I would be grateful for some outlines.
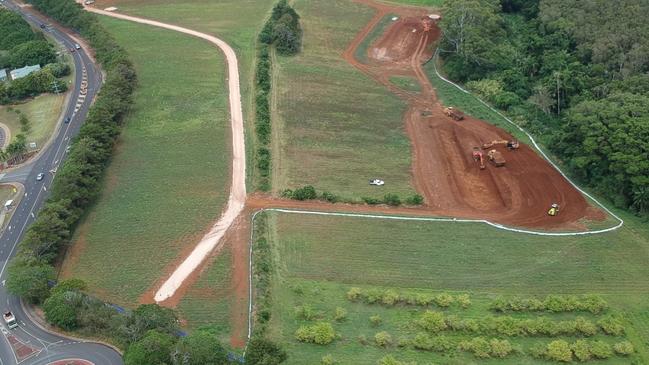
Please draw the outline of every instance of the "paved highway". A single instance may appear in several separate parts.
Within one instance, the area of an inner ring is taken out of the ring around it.
[[[87,115],[91,102],[97,94],[102,81],[102,76],[98,68],[82,49],[72,53],[76,72],[74,81],[71,86],[72,95],[64,113],[60,119],[60,127],[51,141],[33,162],[0,175],[0,182],[21,182],[25,187],[25,193],[0,239],[0,310],[10,309],[15,315],[19,324],[18,328],[8,329],[4,322],[0,323],[0,365],[21,364],[44,364],[63,359],[84,359],[99,365],[118,365],[123,363],[119,354],[108,346],[70,339],[51,333],[32,323],[23,308],[19,299],[6,293],[7,263],[16,253],[16,246],[30,224],[35,218],[49,194],[49,190],[57,170],[66,157],[66,149],[79,130]],[[47,24],[47,19],[14,3],[7,0],[0,0],[0,5],[21,14],[27,21],[37,28],[42,24]],[[75,40],[58,27],[49,26],[44,30],[67,50],[74,48]],[[81,84],[87,81],[87,95],[81,95]],[[40,181],[36,181],[36,175],[43,172],[46,176]],[[69,123],[61,122],[66,116],[71,118]]]

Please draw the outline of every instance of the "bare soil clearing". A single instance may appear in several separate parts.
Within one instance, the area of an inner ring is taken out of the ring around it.
[[[423,9],[397,7],[366,0],[357,0],[376,9],[375,17],[358,35],[343,55],[346,60],[363,72],[381,83],[410,104],[403,120],[413,145],[413,184],[424,197],[430,214],[486,219],[507,225],[548,229],[583,229],[580,219],[604,220],[604,213],[590,205],[582,195],[555,169],[526,144],[516,151],[508,151],[504,146],[496,147],[506,159],[506,166],[497,168],[490,164],[481,171],[471,155],[472,148],[494,140],[512,140],[512,136],[502,130],[483,121],[467,116],[461,121],[457,122],[446,116],[431,84],[421,66],[431,59],[435,42],[439,39],[440,30]],[[398,18],[387,28],[386,32],[369,47],[367,57],[369,63],[363,64],[354,57],[355,50],[376,24],[387,14],[399,14]],[[421,86],[421,93],[415,93],[401,89],[389,81],[390,77],[405,75],[416,77]],[[548,216],[547,211],[554,202],[561,206],[560,215],[553,217]]]

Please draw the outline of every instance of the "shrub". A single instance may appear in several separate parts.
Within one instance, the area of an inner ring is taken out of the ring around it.
[[[628,341],[625,341],[614,344],[613,348],[615,352],[616,353],[620,355],[626,356],[631,354],[634,353],[634,346]]]
[[[363,202],[369,205],[377,205],[381,203],[382,202],[378,199],[369,197],[363,197],[361,198]]]
[[[336,334],[331,324],[327,322],[317,322],[316,324],[309,326],[302,326],[295,332],[295,337],[298,341],[324,345],[331,343],[335,338]]]
[[[312,185],[308,185],[303,187],[295,189],[291,194],[291,198],[295,200],[312,200],[317,198],[317,194],[315,189]]]
[[[335,195],[329,192],[327,192],[325,191],[321,193],[320,198],[322,200],[323,200],[327,201],[331,203],[335,203],[339,201],[339,198]]]
[[[566,341],[562,340],[556,340],[549,343],[546,350],[545,356],[549,359],[555,361],[564,362],[568,362],[572,361],[572,352],[569,345]]]
[[[391,355],[387,355],[379,360],[376,365],[416,365],[416,363],[414,362],[404,362],[397,360]]]
[[[70,297],[77,295],[76,292],[68,291],[58,291],[57,293],[51,296],[44,302],[43,307],[45,317],[48,322],[68,331],[76,328],[78,324],[77,317],[77,309],[70,302],[74,299]]]
[[[278,365],[284,362],[288,357],[287,353],[275,343],[259,336],[252,338],[247,347],[245,354],[245,365]]]
[[[406,199],[406,204],[411,205],[422,205],[424,202],[424,197],[418,194],[416,194],[407,198]]]
[[[362,290],[361,289],[356,287],[352,287],[347,293],[347,299],[354,302],[359,300],[360,299],[362,294]]]
[[[435,333],[446,329],[447,327],[444,317],[442,313],[427,310],[419,319],[417,322],[420,327],[429,332],[433,332]]]
[[[321,365],[334,365],[338,363],[336,362],[331,354],[326,354],[328,355],[323,356],[321,360]]]
[[[547,350],[547,346],[540,343],[535,343],[529,350],[529,354],[533,357],[539,359],[544,358],[546,354]]]
[[[467,308],[471,305],[471,301],[469,295],[467,294],[461,294],[456,297],[456,300],[461,307],[466,309]]]
[[[295,314],[297,318],[298,319],[310,321],[315,319],[318,315],[314,309],[311,306],[307,305],[303,305],[295,307]]]
[[[455,345],[450,339],[444,336],[438,336],[432,337],[425,333],[418,333],[412,342],[413,346],[417,349],[429,351],[433,351],[441,353],[446,353],[453,349]]]
[[[508,340],[491,339],[489,343],[491,347],[490,354],[495,357],[503,358],[510,354],[513,350],[511,345]]]
[[[608,309],[608,305],[604,299],[599,296],[595,295],[586,295],[582,297],[579,303],[579,309],[581,310],[588,311],[594,314],[599,314],[603,312]]]
[[[375,334],[374,339],[376,344],[381,347],[386,347],[391,345],[392,343],[392,339],[391,335],[387,332],[386,331],[382,331]]]
[[[436,295],[434,299],[435,303],[439,306],[445,308],[449,307],[454,301],[454,298],[450,295],[446,293],[442,293],[437,295]]]
[[[392,306],[399,302],[400,298],[399,294],[393,290],[389,289],[384,292],[381,299],[381,302],[386,305]]]
[[[575,357],[580,361],[584,362],[590,360],[591,358],[590,344],[585,340],[579,340],[571,345],[571,349]]]
[[[385,194],[383,202],[388,205],[393,206],[397,206],[401,205],[401,200],[398,195],[391,193]]]
[[[357,339],[358,339],[359,343],[364,346],[368,345],[369,342],[368,341],[365,335],[359,335]]]
[[[489,342],[485,339],[481,337],[477,337],[467,341],[462,341],[459,346],[460,349],[465,351],[472,352],[476,357],[481,358],[489,358],[491,353],[491,346]]]
[[[599,320],[597,323],[604,332],[609,335],[618,336],[624,334],[624,327],[619,319],[612,316],[608,316]]]
[[[346,320],[347,316],[347,312],[344,308],[340,307],[338,307],[335,309],[334,318],[337,322],[341,322]]]
[[[382,323],[382,318],[378,315],[374,315],[369,318],[372,327],[377,327],[381,325]]]
[[[575,327],[576,331],[577,331],[585,336],[592,336],[596,334],[597,332],[597,326],[590,321],[582,317],[577,317],[575,320]]]
[[[611,347],[608,343],[600,340],[595,340],[590,345],[590,350],[593,356],[598,359],[606,359],[612,356],[613,354]]]

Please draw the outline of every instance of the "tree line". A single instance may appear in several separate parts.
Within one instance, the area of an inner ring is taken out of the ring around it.
[[[302,33],[297,12],[284,0],[280,0],[273,8],[270,18],[266,22],[258,37],[259,44],[255,77],[255,127],[258,146],[256,150],[256,166],[259,176],[258,188],[263,191],[269,191],[271,187],[271,163],[272,157],[270,148],[271,136],[271,117],[270,104],[272,59],[271,58],[271,47],[275,48],[279,54],[288,56],[297,54],[300,50]]]
[[[443,18],[440,22],[443,36],[440,46],[440,54],[444,61],[444,69],[453,80],[466,83],[467,87],[509,114],[516,121],[541,137],[542,141],[567,165],[573,174],[619,206],[641,212],[649,212],[649,46],[649,24],[636,15],[649,12],[649,3],[641,0],[627,0],[616,2],[601,0],[586,2],[575,0],[445,0],[443,8]]]

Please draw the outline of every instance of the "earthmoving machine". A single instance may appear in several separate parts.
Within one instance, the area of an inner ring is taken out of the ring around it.
[[[488,152],[488,154],[489,160],[497,167],[501,167],[505,165],[506,161],[503,156],[500,152],[494,149],[493,149]]]
[[[479,147],[474,147],[473,149],[472,156],[475,162],[476,161],[478,163],[481,170],[485,169],[484,158],[483,154]]]
[[[519,142],[516,140],[495,140],[488,143],[484,143],[481,148],[485,149],[485,150],[497,145],[502,145],[506,146],[509,150],[515,150],[519,148],[520,146]]]
[[[18,327],[18,324],[15,317],[12,313],[11,311],[7,310],[3,313],[3,318],[7,326],[11,329]]]
[[[457,121],[463,120],[464,118],[464,113],[458,109],[457,109],[453,107],[446,107],[448,108],[444,108],[443,112],[448,116]]]
[[[553,203],[548,211],[548,215],[551,216],[556,216],[559,212],[559,204],[555,203]]]

